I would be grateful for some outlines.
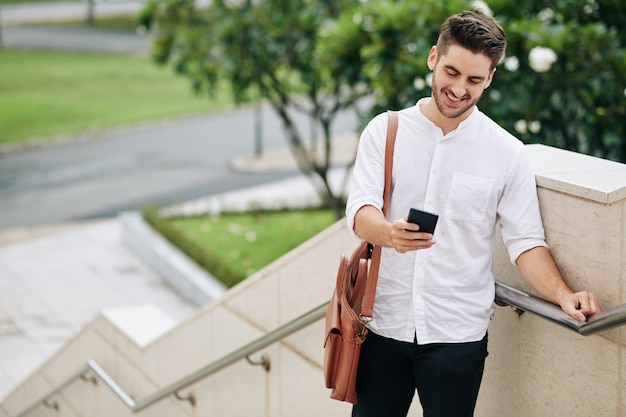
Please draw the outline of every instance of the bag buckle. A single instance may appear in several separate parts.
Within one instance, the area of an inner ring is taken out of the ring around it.
[[[362,340],[360,341],[364,341],[366,335],[367,329],[366,324],[372,321],[374,319],[371,317],[359,315],[359,319],[363,324],[362,330],[359,333],[355,334],[355,338],[358,338]]]
[[[362,343],[364,341],[367,334],[367,329],[364,325],[362,329],[359,333],[355,334],[355,339],[357,338],[361,340]]]

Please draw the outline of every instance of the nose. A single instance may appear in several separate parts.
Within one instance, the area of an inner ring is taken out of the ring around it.
[[[453,85],[451,89],[452,92],[456,98],[460,98],[464,97],[466,93],[466,89],[460,85]]]

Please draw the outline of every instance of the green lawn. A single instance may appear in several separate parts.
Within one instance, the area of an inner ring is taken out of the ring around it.
[[[159,67],[147,58],[126,56],[30,51],[0,50],[0,144],[14,142],[32,138],[44,138],[165,118],[204,112],[229,106],[231,101],[225,92],[214,99],[194,95],[186,78],[174,74],[170,68]]]
[[[320,209],[234,214],[223,214],[217,217],[204,216],[200,217],[165,219],[155,217],[149,214],[145,216],[161,233],[226,285],[230,287],[272,262],[331,225],[337,221],[332,211]]]

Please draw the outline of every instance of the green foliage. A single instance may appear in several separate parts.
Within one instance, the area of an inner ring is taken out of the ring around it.
[[[489,5],[507,33],[508,45],[505,62],[498,67],[494,82],[484,95],[479,105],[483,111],[527,143],[541,143],[626,162],[626,89],[626,61],[625,40],[626,9],[621,1],[567,0],[516,2],[505,0],[492,0]],[[326,31],[327,39],[343,63],[357,63],[353,56],[359,56],[365,81],[374,88],[375,102],[367,118],[388,109],[396,109],[412,105],[421,97],[429,95],[426,61],[430,47],[436,43],[439,26],[447,16],[473,6],[467,1],[438,2],[427,0],[407,0],[402,2],[372,1],[344,14]],[[556,54],[556,61],[539,70],[533,68],[530,56],[535,47],[548,48]]]
[[[320,29],[335,20],[341,11],[358,4],[358,0],[316,0],[215,1],[204,10],[196,7],[193,0],[153,0],[142,15],[145,22],[158,22],[158,35],[155,42],[154,57],[157,62],[172,65],[175,70],[189,78],[195,90],[211,94],[220,79],[228,80],[234,98],[239,103],[261,97],[269,103],[282,122],[289,146],[301,170],[310,177],[320,196],[326,204],[334,208],[340,217],[343,212],[343,193],[331,189],[327,178],[332,147],[330,127],[339,111],[351,106],[369,92],[365,83],[358,84],[359,70],[353,71],[353,77],[336,76],[342,72],[329,67],[329,58],[321,53]],[[308,121],[309,131],[305,133],[295,119],[298,115],[304,115]]]
[[[334,223],[336,220],[331,210],[304,210],[223,214],[219,216],[184,217],[167,219],[159,216],[157,207],[143,209],[144,218],[157,230],[175,245],[227,286],[231,287],[296,247]]]
[[[161,31],[156,56],[160,62],[173,62],[175,67],[193,80],[195,88],[210,91],[220,77],[228,79],[237,101],[246,101],[258,94],[268,99],[281,116],[296,158],[305,172],[317,172],[324,178],[326,168],[307,152],[291,119],[287,118],[288,108],[307,111],[325,132],[329,131],[335,109],[350,107],[366,94],[375,98],[363,120],[388,109],[396,109],[412,105],[421,97],[430,95],[429,74],[426,63],[430,47],[436,43],[439,27],[449,15],[474,7],[471,0],[338,1],[272,0],[228,2],[218,1],[208,10],[196,10],[191,0],[156,0]],[[626,51],[626,11],[621,0],[533,0],[521,2],[490,0],[489,6],[506,31],[509,44],[505,60],[498,67],[494,81],[479,104],[483,111],[527,143],[542,143],[626,162]],[[544,61],[543,69],[533,63],[538,59]]]
[[[316,50],[319,27],[329,20],[333,20],[343,5],[355,3],[351,1],[270,0],[257,2],[245,1],[233,2],[215,1],[211,7],[203,9],[196,8],[193,0],[157,0],[148,4],[141,14],[143,23],[158,22],[159,32],[154,51],[154,58],[161,63],[171,62],[175,70],[188,76],[197,90],[211,93],[217,79],[223,77],[229,80],[235,97],[241,103],[261,94],[273,103],[291,102],[294,94],[304,94],[312,99],[318,99],[321,91],[332,92],[332,88],[320,81],[332,83],[332,79],[326,78],[320,68]]]
[[[335,61],[345,66],[338,71],[346,71],[351,74],[358,71],[358,76],[352,76],[348,81],[352,83],[366,83],[373,91],[374,103],[367,116],[367,120],[372,116],[388,109],[398,109],[415,103],[416,99],[426,94],[428,87],[425,80],[429,72],[426,63],[430,48],[436,41],[440,25],[449,15],[469,7],[469,1],[453,0],[443,2],[436,0],[428,0],[392,2],[379,0],[362,3],[359,7],[347,11],[325,30],[323,43],[330,46],[325,49],[328,62]]]
[[[513,7],[507,2],[493,5],[495,16],[501,20],[508,36],[507,58],[518,61],[517,68],[499,67],[494,84],[482,105],[483,110],[527,143],[542,143],[592,155],[626,162],[626,89],[626,37],[620,27],[626,18],[626,11],[620,1],[599,2],[583,0],[573,1],[553,1],[550,9],[537,2],[528,3],[527,8]],[[534,69],[530,58],[531,52],[536,47],[548,48],[556,53],[556,60],[544,72]]]

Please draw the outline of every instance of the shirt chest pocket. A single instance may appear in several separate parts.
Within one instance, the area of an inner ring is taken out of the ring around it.
[[[492,197],[494,184],[493,180],[485,178],[473,176],[457,172],[455,172],[452,179],[446,207],[446,214],[449,219],[457,221],[473,223],[482,222],[488,215],[489,203]]]

